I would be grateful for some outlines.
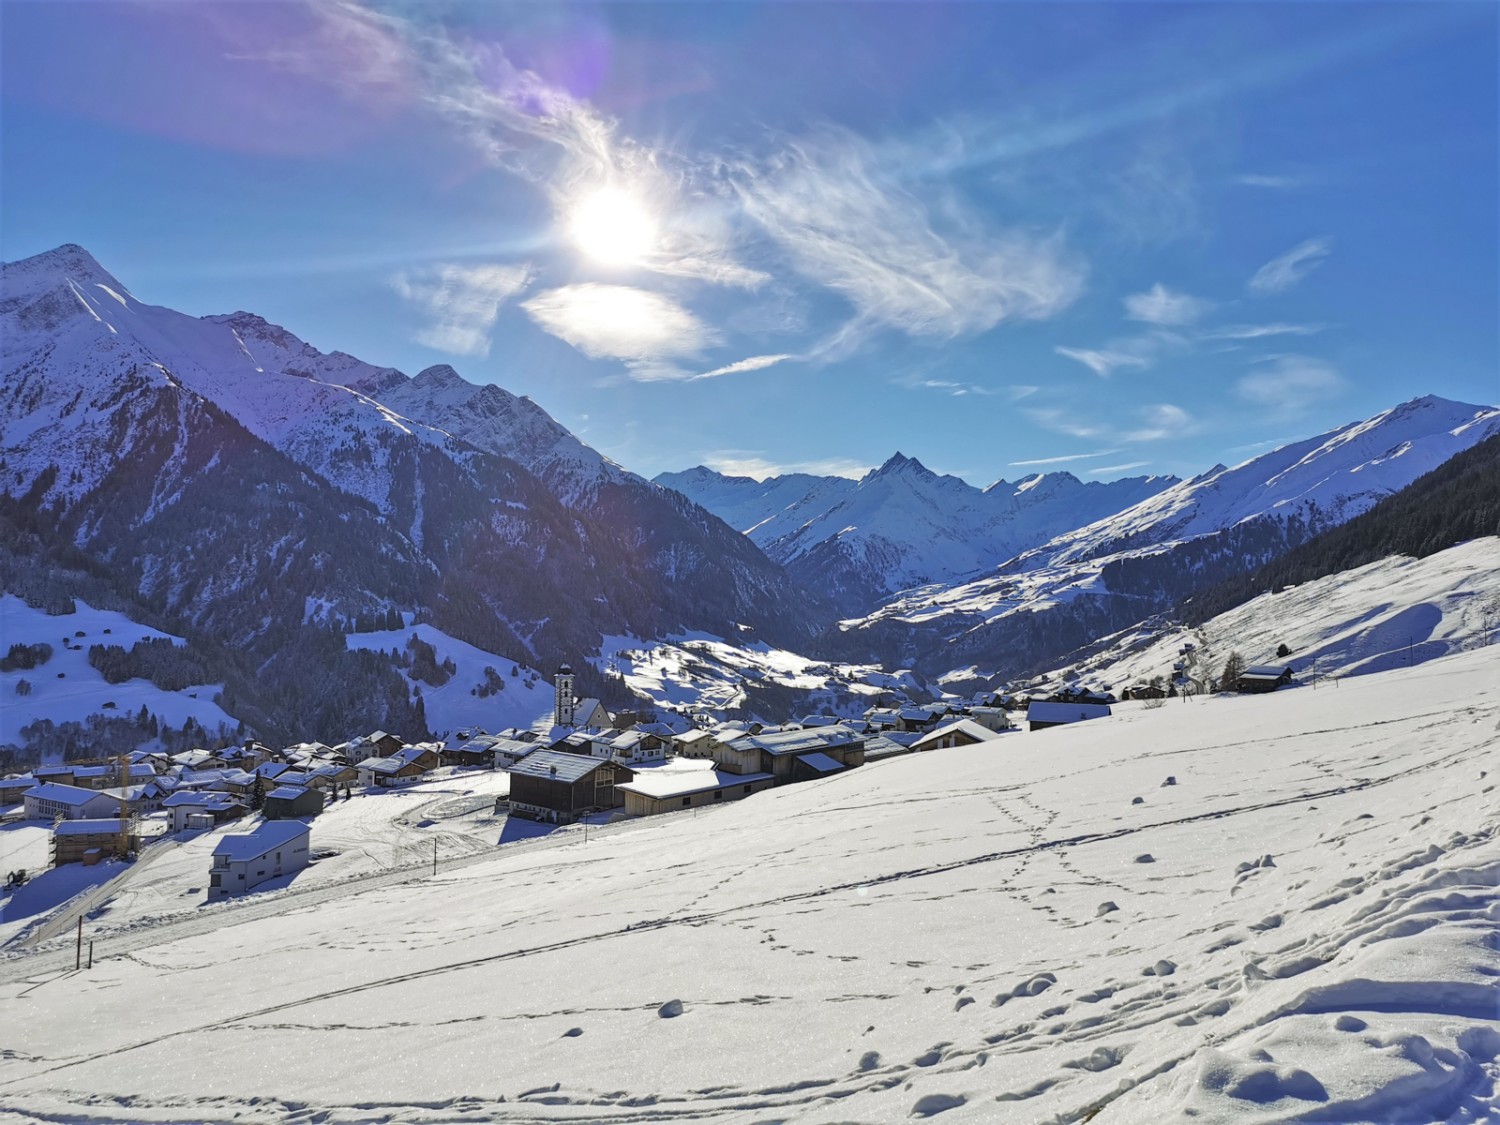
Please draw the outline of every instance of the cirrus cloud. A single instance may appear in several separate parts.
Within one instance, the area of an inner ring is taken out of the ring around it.
[[[446,264],[425,269],[404,271],[391,278],[391,285],[400,296],[414,304],[428,316],[429,323],[414,336],[418,342],[450,354],[485,357],[491,348],[489,334],[505,301],[525,289],[532,276],[530,267],[525,265],[474,265]]]
[[[671,360],[694,357],[719,341],[715,332],[687,309],[662,294],[625,286],[583,283],[548,290],[522,303],[521,307],[539,327],[594,359],[618,359],[625,362],[633,378],[643,381],[692,378],[691,373],[682,371]]]
[[[1296,285],[1327,258],[1331,251],[1332,239],[1324,237],[1307,240],[1262,266],[1246,284],[1252,294],[1263,296],[1284,291]]]

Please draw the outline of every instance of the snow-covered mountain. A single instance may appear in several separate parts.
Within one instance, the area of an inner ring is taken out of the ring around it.
[[[0,488],[41,549],[78,550],[153,615],[233,646],[251,646],[263,662],[308,657],[313,646],[286,644],[304,626],[347,625],[366,615],[415,614],[464,642],[544,666],[595,651],[604,633],[649,637],[693,627],[728,633],[749,627],[781,641],[805,638],[817,624],[815,604],[748,540],[678,494],[632,476],[590,450],[534,405],[494,388],[473,388],[448,369],[431,369],[416,380],[340,353],[322,353],[278,326],[246,313],[199,318],[144,304],[78,246],[66,246],[4,267],[0,282]],[[401,401],[398,409],[355,387]]]
[[[845,659],[869,658],[873,653],[917,654],[917,667],[930,674],[971,666],[1008,676],[1026,670],[1161,611],[1208,584],[1254,567],[1321,532],[1344,523],[1461,452],[1500,431],[1500,410],[1426,396],[1229,468],[1220,467],[1166,489],[1114,515],[1060,535],[1008,561],[983,578],[911,591],[863,618],[844,622],[838,652]]]
[[[866,612],[900,590],[974,575],[1059,534],[1128,507],[1177,483],[1173,477],[1147,477],[1085,483],[1065,472],[1029,476],[1015,483],[1000,480],[981,490],[956,477],[938,474],[899,452],[859,480],[797,476],[760,481],[720,476],[703,467],[655,478],[679,490],[741,529],[794,575],[835,600],[848,613]]]

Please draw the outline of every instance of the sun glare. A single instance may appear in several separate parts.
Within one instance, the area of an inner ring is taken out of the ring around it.
[[[637,198],[617,188],[608,187],[600,189],[582,198],[574,208],[570,223],[571,237],[580,250],[595,260],[608,265],[629,265],[638,262],[652,250],[657,234],[655,221],[650,213]]]

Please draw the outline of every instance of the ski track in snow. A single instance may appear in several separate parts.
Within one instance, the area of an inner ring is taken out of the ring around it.
[[[574,831],[446,861],[436,879],[416,868],[266,898],[108,937],[95,970],[74,975],[67,943],[0,963],[0,997],[19,1018],[0,1081],[0,1121],[114,1122],[811,1121],[1169,1121],[1396,1120],[1484,1121],[1496,1109],[1500,1051],[1493,951],[1500,856],[1490,774],[1497,764],[1496,649],[1347,683],[1338,693],[1302,691],[1119,713],[1114,720],[890,761],[716,810],[602,827],[585,845]],[[459,807],[444,793],[402,812],[409,821]],[[77,1005],[97,1009],[87,1046],[78,1039]],[[415,1068],[386,1064],[418,1046],[430,1058]]]

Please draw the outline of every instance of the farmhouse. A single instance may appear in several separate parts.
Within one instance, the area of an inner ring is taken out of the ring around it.
[[[310,828],[298,820],[261,823],[251,834],[224,835],[214,850],[210,876],[209,902],[245,892],[266,881],[301,870],[309,863]]]
[[[1247,667],[1235,682],[1235,691],[1243,693],[1262,693],[1274,691],[1281,687],[1288,686],[1293,682],[1293,669],[1289,666],[1268,666],[1261,665]]]
[[[1028,708],[1027,719],[1031,732],[1065,724],[1110,716],[1112,712],[1108,705],[1099,703],[1077,702],[1045,702],[1033,701]]]
[[[539,749],[509,768],[511,812],[515,815],[554,824],[568,824],[589,813],[617,808],[623,804],[623,795],[617,791],[617,784],[633,779],[634,771],[611,760],[553,749]]]
[[[315,816],[324,809],[323,794],[316,789],[289,785],[277,786],[266,794],[262,812],[266,820],[273,821]]]
[[[910,748],[918,752],[941,749],[990,741],[998,737],[996,732],[970,719],[960,719],[939,727],[917,739]]]
[[[764,731],[758,734],[745,734],[723,740],[713,759],[720,768],[732,773],[771,773],[777,785],[812,779],[864,764],[864,737],[844,725],[801,730]]]
[[[713,769],[710,763],[679,759],[667,765],[639,770],[631,781],[618,783],[616,787],[623,795],[626,815],[643,816],[736,800],[775,785],[772,774],[735,774]]]
[[[419,744],[402,748],[390,757],[365,759],[357,764],[360,783],[367,787],[386,787],[414,780],[438,766],[440,759],[434,744]]]

